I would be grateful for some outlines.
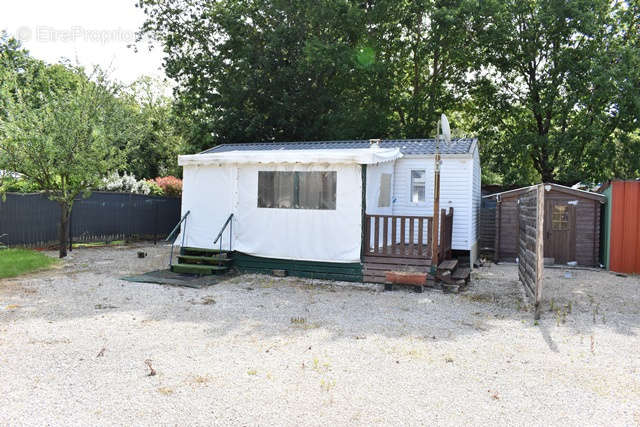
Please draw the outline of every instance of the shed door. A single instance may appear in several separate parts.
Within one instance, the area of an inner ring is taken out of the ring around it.
[[[547,198],[545,202],[546,211],[545,220],[544,256],[555,258],[555,264],[563,264],[571,261],[575,261],[576,235],[575,237],[576,222],[575,205],[569,203],[569,201],[555,200]]]

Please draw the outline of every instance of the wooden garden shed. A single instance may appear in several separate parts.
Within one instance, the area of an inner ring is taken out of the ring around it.
[[[556,184],[545,184],[544,249],[544,257],[553,259],[554,264],[565,264],[573,261],[582,266],[600,266],[600,222],[602,206],[606,201],[606,197],[601,194],[575,189]],[[485,196],[496,200],[496,227],[495,260],[513,261],[517,258],[519,237],[518,214],[518,197],[530,187],[526,187]]]

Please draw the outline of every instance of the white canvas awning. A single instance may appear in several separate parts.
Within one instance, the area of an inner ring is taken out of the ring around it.
[[[191,155],[181,155],[178,159],[179,166],[196,165],[229,164],[260,164],[295,163],[306,164],[317,163],[340,164],[375,164],[394,160],[403,157],[399,148],[371,148],[362,149],[331,149],[309,150],[242,150],[214,153],[207,153]]]
[[[232,227],[227,228],[223,236],[223,248],[231,246],[234,250],[251,255],[270,258],[303,260],[310,261],[351,263],[360,261],[362,221],[362,167],[357,164],[266,164],[235,164],[202,166],[198,165],[187,165],[184,169],[183,179],[182,212],[191,212],[182,229],[185,237],[185,246],[217,249],[213,242],[229,215],[233,212]],[[336,173],[337,181],[335,193],[335,209],[311,209],[263,208],[258,206],[259,176],[260,171],[278,171],[282,170],[306,172],[330,171]],[[175,241],[180,242],[183,234]]]

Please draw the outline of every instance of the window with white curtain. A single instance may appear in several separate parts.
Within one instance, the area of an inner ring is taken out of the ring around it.
[[[323,172],[292,172],[270,171],[258,171],[258,207],[263,208],[308,209],[336,210],[336,192],[337,172],[333,171]]]
[[[384,173],[380,175],[380,191],[378,199],[378,207],[389,207],[391,204],[391,181],[392,175],[390,174]]]
[[[421,203],[425,202],[426,198],[426,170],[411,170],[411,201],[414,203]]]

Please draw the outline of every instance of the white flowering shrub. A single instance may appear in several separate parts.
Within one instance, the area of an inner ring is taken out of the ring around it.
[[[102,182],[98,189],[99,190],[117,192],[122,192],[149,195],[162,195],[162,190],[154,181],[141,180],[137,180],[134,175],[125,174],[121,176],[117,172],[113,172],[103,179]]]

